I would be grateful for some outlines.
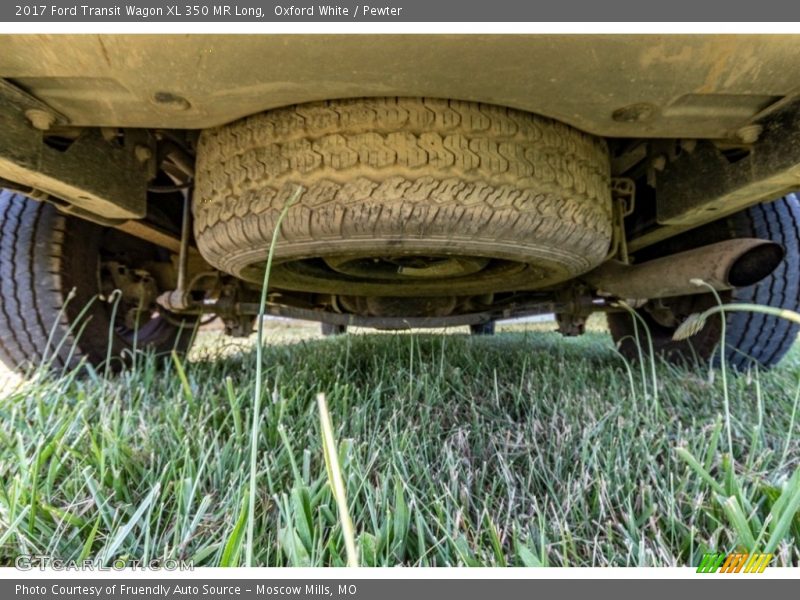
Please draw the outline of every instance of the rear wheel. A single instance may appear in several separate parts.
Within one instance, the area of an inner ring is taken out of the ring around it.
[[[116,366],[135,349],[149,349],[159,353],[187,350],[192,340],[194,324],[152,310],[152,302],[159,291],[152,273],[136,267],[149,260],[155,265],[162,258],[158,248],[117,232],[86,221],[61,214],[54,207],[8,191],[0,191],[0,360],[11,369],[23,371],[47,361],[52,368],[73,368],[84,358],[93,365],[101,365],[110,356]]]
[[[750,303],[785,308],[796,311],[800,308],[800,202],[794,193],[776,201],[756,206],[672,240],[651,252],[666,254],[736,237],[755,237],[771,240],[784,246],[785,258],[773,273],[755,285],[720,294],[725,302]],[[636,311],[648,325],[656,353],[673,362],[705,362],[713,357],[721,341],[721,321],[718,316],[712,317],[698,334],[684,341],[673,341],[672,336],[677,326],[693,313],[702,311],[716,303],[712,295],[702,294],[650,302]],[[799,326],[785,320],[762,314],[738,312],[726,314],[726,359],[732,367],[742,370],[753,364],[768,367],[775,365],[788,351],[797,338]],[[632,316],[626,313],[611,313],[608,317],[610,331],[623,354],[636,359],[638,353]],[[640,327],[639,336],[645,346],[644,330]]]

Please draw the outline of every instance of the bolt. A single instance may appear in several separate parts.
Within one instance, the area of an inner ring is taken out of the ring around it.
[[[764,128],[760,125],[752,124],[743,127],[736,131],[736,136],[742,143],[749,144],[755,143],[759,138]]]
[[[137,145],[134,150],[134,154],[137,160],[142,163],[147,162],[153,155],[152,151],[149,147],[142,145]]]
[[[56,122],[56,117],[51,113],[45,110],[39,109],[30,109],[25,112],[25,115],[33,127],[39,130],[45,131],[50,129],[52,125]]]

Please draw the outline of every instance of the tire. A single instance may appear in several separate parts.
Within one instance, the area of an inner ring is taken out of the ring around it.
[[[800,201],[797,195],[791,194],[774,202],[758,205],[724,220],[696,230],[689,236],[683,236],[660,248],[661,255],[735,237],[755,237],[771,240],[784,245],[785,257],[773,273],[754,286],[736,289],[721,295],[725,302],[750,303],[785,308],[796,311],[800,310]],[[797,325],[783,319],[761,314],[737,312],[726,315],[726,359],[728,364],[738,370],[744,370],[753,365],[768,368],[778,363],[797,339],[799,329]],[[645,308],[638,311],[647,324],[652,337],[656,353],[675,363],[704,363],[713,358],[721,340],[721,320],[717,315],[709,319],[703,330],[687,340],[678,342],[671,340],[675,327],[655,318],[652,312]],[[623,354],[630,358],[638,357],[631,316],[625,313],[610,313],[608,317],[610,331]],[[680,324],[690,314],[704,310],[716,303],[712,295],[703,294],[670,299],[665,302]],[[645,335],[640,328],[640,337]]]
[[[347,333],[347,326],[328,323],[323,322],[321,325],[321,331],[322,335],[327,337],[332,336],[342,335]]]
[[[108,355],[109,330],[113,330],[110,357],[117,359],[133,349],[134,333],[118,325],[111,327],[111,305],[98,298],[100,245],[105,229],[89,222],[61,214],[51,205],[37,202],[22,195],[2,190],[0,194],[0,360],[10,369],[24,372],[47,361],[52,370],[75,368],[83,359],[96,366],[105,362]],[[136,333],[136,347],[166,354],[172,350],[186,351],[191,343],[193,328],[181,326],[159,314],[143,324]],[[122,362],[116,359],[113,366],[118,367]]]
[[[470,325],[470,333],[473,335],[495,335],[495,321],[491,321],[486,323]]]
[[[392,98],[327,101],[275,110],[203,132],[199,140],[194,211],[197,246],[208,262],[225,272],[259,284],[276,220],[298,184],[305,188],[298,202],[289,208],[279,233],[270,281],[275,289],[362,296],[456,296],[539,288],[575,277],[599,264],[608,252],[612,227],[608,152],[604,141],[550,120],[516,110],[468,102],[424,99]]]

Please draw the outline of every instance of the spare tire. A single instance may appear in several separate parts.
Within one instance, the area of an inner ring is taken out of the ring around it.
[[[194,211],[197,246],[207,261],[223,271],[260,284],[266,257],[278,216],[297,186],[305,188],[298,202],[289,209],[277,241],[271,284],[278,289],[367,296],[451,296],[541,288],[575,277],[595,267],[605,258],[610,244],[612,226],[608,152],[604,141],[554,121],[508,108],[451,100],[395,98],[326,101],[275,110],[201,133],[198,149]]]

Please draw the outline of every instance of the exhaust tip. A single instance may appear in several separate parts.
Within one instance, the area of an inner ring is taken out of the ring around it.
[[[781,245],[773,242],[764,241],[763,243],[751,247],[735,260],[728,271],[728,282],[733,287],[747,287],[755,284],[762,280],[773,272],[783,260],[785,252]]]

